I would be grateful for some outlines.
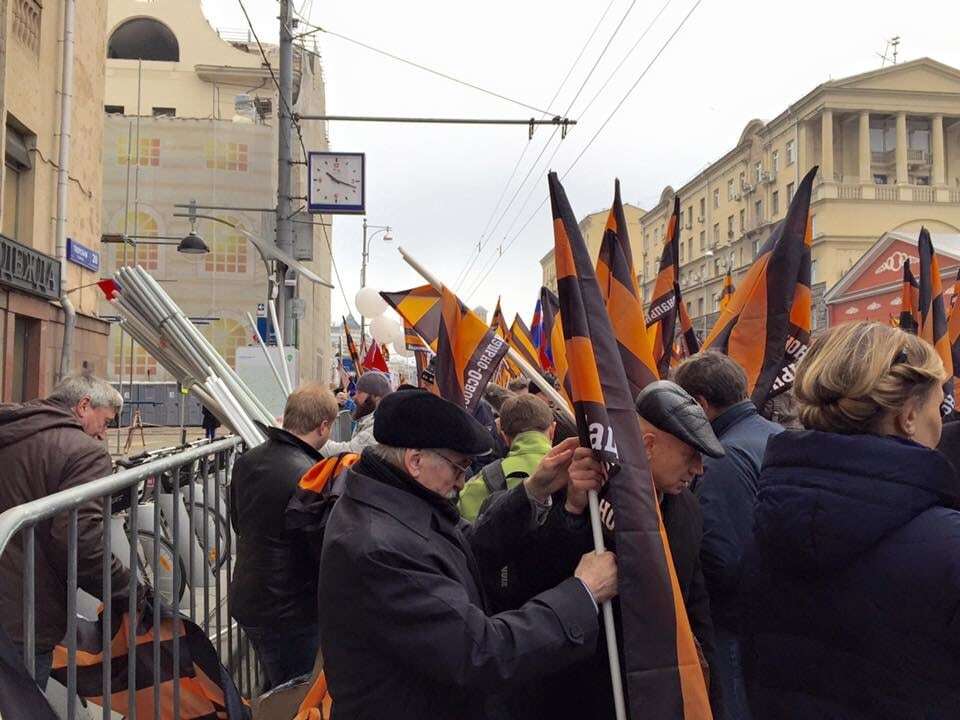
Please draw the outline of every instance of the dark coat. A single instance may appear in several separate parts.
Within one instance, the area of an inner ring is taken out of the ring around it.
[[[737,629],[737,603],[740,565],[744,548],[752,536],[754,508],[761,465],[769,436],[783,432],[782,426],[761,417],[751,400],[745,400],[730,407],[710,423],[726,453],[722,458],[703,457],[704,472],[694,487],[694,493],[699,501],[703,519],[703,538],[701,546],[701,560],[714,623],[733,631]]]
[[[745,676],[755,719],[943,720],[960,718],[960,512],[956,511],[960,490],[950,465],[940,453],[899,438],[789,430],[770,439],[760,480],[754,535],[743,562]]]
[[[3,478],[0,482],[0,511],[108,476],[112,473],[112,461],[103,442],[87,435],[69,407],[55,402],[40,400],[20,405],[0,406],[0,465],[3,469]],[[67,617],[67,554],[69,514],[65,513],[37,524],[35,550],[36,608],[36,647],[39,654],[51,650],[65,636]],[[78,541],[78,586],[102,600],[103,525],[101,499],[94,499],[79,507],[77,519]],[[17,534],[0,557],[0,623],[14,642],[22,642],[22,571],[23,565],[22,534]],[[116,598],[125,597],[129,582],[129,574],[114,556],[111,567],[112,595]]]
[[[511,552],[532,530],[534,513],[523,486],[518,486],[473,526],[460,519],[455,507],[365,451],[362,460],[347,472],[344,495],[335,504],[324,537],[319,596],[322,653],[334,706],[333,719],[462,720],[503,716],[497,693],[524,684],[534,684],[548,671],[594,654],[599,628],[595,605],[580,580],[570,577],[513,612],[490,616],[480,580],[482,569],[502,566]]]
[[[702,520],[697,499],[685,488],[680,494],[663,496],[661,511],[679,585],[693,632],[709,664],[716,648],[709,601],[701,568],[700,547],[703,531]],[[523,549],[511,564],[515,586],[510,594],[515,597],[530,596],[571,573],[582,555],[594,549],[587,511],[575,517],[565,511],[563,493],[554,497],[554,505],[545,523],[536,534],[536,541]],[[539,690],[525,691],[514,705],[525,709],[536,708],[532,716],[546,720],[581,720],[586,717],[602,720],[615,717],[606,645],[602,636],[597,651],[590,659],[548,678]],[[719,686],[714,683],[711,687],[711,705],[719,707]],[[615,552],[612,532],[605,534],[607,547]],[[611,516],[602,509],[602,517]]]
[[[241,455],[235,463],[230,487],[231,499],[231,521],[237,536],[237,557],[230,592],[231,614],[241,624],[250,627],[274,627],[279,622],[315,623],[317,619],[316,603],[318,563],[308,543],[298,532],[286,530],[285,511],[300,479],[321,457],[319,452],[281,428],[265,428],[268,438],[265,442]]]

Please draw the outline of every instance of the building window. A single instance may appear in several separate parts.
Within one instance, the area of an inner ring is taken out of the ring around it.
[[[929,118],[913,118],[908,121],[908,149],[912,151],[920,151],[922,157],[916,158],[921,162],[927,162],[930,151],[931,130],[930,129],[931,124]]]
[[[134,157],[132,153],[134,148],[129,145],[126,137],[117,137],[117,165],[138,164],[142,167],[151,166],[155,167],[159,166],[161,143],[159,138],[140,138],[138,155]],[[137,146],[136,140],[133,147]]]
[[[755,203],[755,220],[758,225],[763,222],[763,207],[762,200],[757,200]]]
[[[688,238],[688,259],[691,260],[693,259],[693,240],[692,236]]]
[[[160,246],[153,244],[148,244],[148,240],[135,238],[131,241],[136,244],[136,257],[135,261],[133,245],[127,246],[125,255],[123,245],[113,245],[115,267],[140,265],[146,270],[159,270],[159,254]],[[158,222],[153,215],[143,210],[137,211],[132,210],[127,214],[125,225],[121,216],[115,231],[119,234],[127,234],[133,236],[155,236],[159,234]]]
[[[719,258],[714,258],[714,275],[717,276],[721,274],[721,262]]]
[[[771,155],[772,169],[774,173],[778,172],[780,168],[780,158],[778,150],[774,150]]]
[[[236,361],[236,351],[239,346],[246,346],[249,330],[237,321],[221,318],[211,323],[207,328],[206,335],[213,346],[231,367],[235,367]]]
[[[794,196],[795,190],[795,184],[791,182],[787,186],[787,201],[788,203],[792,202]]]
[[[125,107],[121,105],[105,105],[104,110],[105,114],[114,114],[123,115],[125,112]]]
[[[684,245],[681,241],[679,244],[679,260],[681,263],[684,262]]]
[[[163,23],[155,19],[142,17],[131,19],[121,24],[109,38],[107,58],[152,61],[178,62],[180,58],[178,41],[173,32]]]
[[[16,39],[32,52],[35,56],[39,56],[40,50],[40,39],[42,19],[42,3],[37,0],[16,0],[13,4],[13,34]]]
[[[914,176],[914,184],[920,186],[930,186],[930,176]]]
[[[152,107],[152,115],[155,117],[176,117],[176,109],[172,107]]]
[[[788,140],[786,144],[786,154],[787,166],[793,165],[796,161],[796,157],[795,140]]]
[[[715,223],[713,227],[713,245],[714,247],[718,246],[720,239],[720,227],[719,223]]]
[[[231,230],[227,230],[222,237],[216,237],[211,246],[211,251],[204,256],[204,269],[209,272],[224,273],[236,273],[241,274],[247,272],[247,240],[241,233]]]
[[[732,201],[734,194],[734,183],[733,179],[729,179],[727,183],[727,193],[728,201]]]
[[[741,172],[739,175],[740,184],[741,190],[745,190],[746,186],[746,176],[745,172]]]
[[[699,202],[700,218],[701,223],[706,216],[705,209],[705,198],[700,198]]]
[[[816,214],[810,214],[811,234],[812,237],[817,237],[817,233]]]
[[[877,185],[888,185],[888,176],[885,174],[873,174],[874,183]]]
[[[687,209],[687,228],[692,227],[692,219],[693,207],[691,204]]]
[[[817,261],[812,259],[811,264],[811,286],[817,282],[817,277],[816,273],[817,269]]]
[[[700,231],[699,242],[699,247],[702,252],[706,249],[706,240],[705,231]]]
[[[224,142],[217,142],[215,146],[213,142],[208,142],[205,147],[206,165],[208,169],[213,169],[244,172],[248,171],[248,145],[244,143]]]
[[[739,249],[739,263],[738,267],[742,267],[744,264],[744,249],[742,245],[741,245]]]
[[[688,301],[686,303],[687,314],[690,315],[691,311],[691,303],[692,302]]]
[[[698,298],[697,305],[698,308],[697,317],[703,316],[704,312],[704,301],[702,297]]]
[[[6,143],[2,210],[3,214],[2,233],[12,239],[20,239],[23,232],[23,216],[26,209],[26,192],[31,169],[31,161],[27,137],[9,126],[6,129]]]
[[[719,208],[720,200],[720,192],[718,188],[713,189],[713,208],[715,209]]]
[[[734,234],[734,215],[729,215],[727,221],[727,230],[728,238],[733,238]]]
[[[745,210],[740,208],[739,215],[739,230],[741,234],[745,231]]]
[[[759,238],[753,240],[753,258],[756,259],[758,255],[760,246],[760,242]]]
[[[780,211],[779,208],[779,191],[774,191],[771,195],[771,209],[772,217],[778,216]]]
[[[759,161],[755,163],[754,172],[754,179],[756,183],[760,183],[762,181],[763,171],[763,163]]]
[[[158,362],[148,352],[137,343],[133,343],[132,360],[131,356],[131,344],[127,339],[128,335],[124,335],[124,342],[120,343],[120,333],[113,333],[114,343],[113,362],[114,376],[121,379],[128,378],[131,373],[131,361],[133,378],[143,380],[155,377],[158,371]]]

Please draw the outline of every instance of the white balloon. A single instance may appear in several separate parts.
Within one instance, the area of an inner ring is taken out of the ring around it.
[[[408,350],[403,343],[399,344],[393,344],[394,353],[401,357],[408,358],[413,357],[414,354],[413,351]]]
[[[368,318],[375,318],[382,315],[388,308],[388,304],[385,302],[376,289],[368,286],[360,289],[355,297],[355,301],[358,311],[364,316]]]
[[[370,330],[372,335],[377,342],[386,344],[392,342],[396,335],[396,330],[399,325],[395,320],[383,315],[379,315],[370,321]]]
[[[406,341],[406,334],[402,325],[398,322],[395,333],[392,338],[391,342],[395,349],[405,349]]]

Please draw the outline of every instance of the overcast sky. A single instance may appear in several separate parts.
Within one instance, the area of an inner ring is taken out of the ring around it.
[[[664,1],[608,0],[575,3],[552,0],[488,0],[478,3],[425,0],[364,0],[350,3],[295,0],[295,4],[313,23],[554,114],[566,114],[580,122],[561,143],[557,132],[506,214],[503,210],[552,134],[551,127],[540,127],[528,143],[527,127],[412,125],[337,123],[330,127],[331,149],[366,152],[368,222],[394,227],[393,244],[373,241],[367,283],[379,290],[408,288],[422,281],[399,257],[396,244],[411,252],[470,304],[492,308],[501,293],[508,320],[518,311],[529,321],[541,279],[540,259],[554,244],[548,202],[534,213],[547,194],[546,161],[560,147],[549,167],[564,174],[697,1],[672,0],[603,92],[590,102],[664,6]],[[624,201],[652,208],[665,185],[679,186],[733,146],[750,118],[770,119],[822,82],[879,68],[887,38],[901,36],[899,62],[926,56],[960,68],[957,0],[929,0],[915,7],[888,1],[703,0],[563,182],[578,218],[610,205],[615,176],[621,180]],[[330,114],[529,119],[530,110],[441,79],[323,33],[318,35],[326,79],[327,107]],[[335,255],[351,307],[360,281],[361,219],[338,215],[334,220]],[[246,27],[237,0],[204,0],[204,8],[213,26],[231,29]],[[244,0],[262,39],[276,40],[277,0]],[[549,102],[609,4],[609,11],[555,102]],[[486,244],[464,283],[454,284],[468,262],[476,258],[478,242]],[[523,160],[496,213],[494,209],[522,152]],[[483,284],[474,288],[502,245],[504,252]],[[586,77],[622,19],[622,24],[590,78]],[[344,298],[334,291],[333,317],[344,312]]]

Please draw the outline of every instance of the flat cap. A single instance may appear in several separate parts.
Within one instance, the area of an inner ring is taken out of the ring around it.
[[[380,403],[375,414],[373,433],[377,443],[403,448],[432,449],[447,449],[469,455],[482,455],[491,451],[494,441],[488,430],[460,407],[427,391],[410,389],[389,394]]]
[[[678,385],[670,381],[660,380],[648,384],[637,396],[635,400],[636,409],[640,416],[659,429],[674,436],[709,457],[718,458],[725,456],[725,451],[717,438],[703,409],[696,400]]]
[[[389,378],[384,373],[375,371],[366,371],[357,381],[356,386],[357,392],[364,392],[379,398],[384,398],[392,392]]]

